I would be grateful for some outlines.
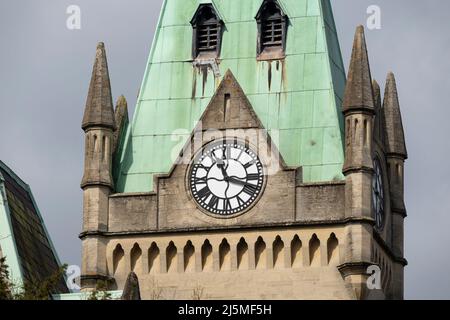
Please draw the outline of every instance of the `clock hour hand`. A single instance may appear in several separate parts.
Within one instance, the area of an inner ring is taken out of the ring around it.
[[[214,153],[213,154],[214,160],[216,161],[217,165],[221,170],[222,173],[225,180],[228,178],[228,175],[225,168],[225,159],[226,161],[225,152],[224,154],[224,158],[221,159],[216,157]]]
[[[221,169],[223,176],[225,180],[226,182],[228,178],[228,175],[225,169],[225,164],[223,163],[221,164],[216,165]]]
[[[246,182],[239,180],[235,178],[229,177],[228,178],[227,176],[226,181],[229,182],[240,185],[245,186],[255,186],[252,184],[250,184]]]

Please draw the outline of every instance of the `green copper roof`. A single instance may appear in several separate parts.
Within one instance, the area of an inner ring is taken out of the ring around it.
[[[289,17],[286,51],[286,57],[283,62],[257,61],[257,26],[255,17],[264,0],[165,0],[162,10],[137,104],[134,118],[128,128],[115,172],[121,172],[116,178],[116,192],[144,192],[152,190],[153,177],[154,173],[168,173],[173,163],[173,155],[178,153],[208,104],[217,86],[227,69],[231,70],[241,85],[266,129],[273,134],[278,131],[280,152],[289,166],[303,166],[305,183],[343,179],[342,168],[344,159],[343,142],[343,122],[340,108],[346,79],[331,7],[329,0],[279,0],[280,5]],[[212,69],[205,74],[192,65],[192,28],[190,22],[200,3],[212,3],[225,23],[219,66],[221,76],[215,78]]]
[[[56,273],[61,264],[29,186],[24,182],[8,167],[0,160],[0,247],[2,255],[6,257],[6,262],[9,268],[11,279],[17,286],[28,281],[43,281]],[[64,293],[69,292],[63,278],[58,283],[57,291]]]

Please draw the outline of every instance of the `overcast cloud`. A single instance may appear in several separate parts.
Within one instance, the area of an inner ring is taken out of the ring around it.
[[[162,0],[1,0],[0,5],[0,98],[0,158],[15,170],[32,188],[62,262],[80,265],[81,245],[78,235],[81,229],[82,195],[79,186],[82,174],[83,156],[83,133],[80,128],[97,41],[105,41],[107,50],[114,100],[121,94],[126,95],[132,113],[143,74]],[[366,22],[366,8],[374,3],[382,9],[382,30],[366,31],[373,76],[383,85],[388,71],[393,70],[397,77],[409,153],[406,171],[406,201],[409,216],[406,225],[406,256],[410,263],[406,270],[406,298],[450,298],[450,254],[447,246],[450,241],[450,187],[449,112],[448,97],[450,89],[450,22],[448,18],[450,0],[419,1],[403,0],[332,0],[345,65],[348,66],[355,26]],[[74,31],[66,29],[66,8],[73,4],[80,6],[82,13],[82,29]]]

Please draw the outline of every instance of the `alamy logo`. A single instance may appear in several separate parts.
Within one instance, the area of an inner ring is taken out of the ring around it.
[[[381,29],[381,8],[376,5],[372,5],[367,8],[367,13],[369,16],[367,20],[367,28],[370,30],[377,30]]]
[[[81,9],[79,6],[75,5],[70,5],[66,10],[66,14],[69,15],[66,21],[66,27],[70,30],[80,30],[81,28]]]
[[[67,267],[66,276],[66,281],[67,287],[71,290],[80,290],[80,281],[81,271],[79,266],[75,265],[71,265]]]
[[[367,274],[371,275],[368,277],[367,282],[367,286],[369,290],[380,290],[381,288],[381,271],[380,267],[376,265],[371,265],[367,270]]]

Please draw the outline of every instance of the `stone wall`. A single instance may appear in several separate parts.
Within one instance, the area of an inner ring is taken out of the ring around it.
[[[297,204],[296,221],[322,221],[343,219],[345,216],[345,183],[341,182],[329,182],[331,183],[305,184],[297,188],[296,198]]]
[[[154,194],[118,194],[110,197],[109,206],[109,225],[108,232],[127,232],[140,231],[157,230],[157,196]]]
[[[129,272],[133,271],[138,275],[143,299],[335,299],[354,299],[352,290],[344,281],[337,268],[342,259],[342,254],[345,249],[341,243],[344,228],[325,228],[293,228],[231,231],[223,232],[156,234],[145,236],[128,237],[111,239],[107,246],[107,256],[109,275],[115,278],[118,288],[122,287]]]

